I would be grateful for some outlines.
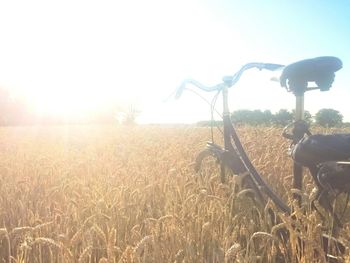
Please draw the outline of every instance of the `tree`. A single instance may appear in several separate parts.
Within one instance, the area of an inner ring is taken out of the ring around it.
[[[339,111],[332,109],[322,109],[318,111],[315,116],[316,124],[317,124],[324,127],[332,127],[343,124],[342,123],[343,119],[342,113],[341,115]]]
[[[293,121],[293,113],[288,111],[289,110],[284,109],[280,109],[274,116],[274,123],[280,125],[285,126]]]
[[[252,111],[251,110],[247,110],[243,109],[244,110],[238,110],[233,112],[231,116],[233,122],[238,124],[239,123],[243,123],[252,124],[252,119],[253,119],[252,115]]]
[[[304,119],[307,123],[311,124],[313,121],[313,117],[309,111],[305,110],[304,113]]]
[[[271,124],[273,121],[274,117],[270,110],[266,110],[263,112],[262,119],[263,117],[263,122],[266,124]]]
[[[309,111],[305,110],[304,113],[304,120],[310,125],[313,121],[313,117]],[[295,110],[293,108],[292,112],[294,120],[295,118]]]
[[[22,101],[11,96],[11,94],[6,90],[2,88],[0,88],[0,125],[12,125],[23,124],[23,122],[25,122],[26,117],[28,117],[26,106]]]
[[[141,114],[141,111],[137,109],[134,105],[131,104],[125,109],[120,108],[119,111],[119,118],[122,124],[127,125],[135,125],[137,117]]]
[[[272,120],[273,116],[271,112],[272,111],[266,110],[263,112],[260,110],[237,110],[232,113],[231,117],[234,123],[244,123],[252,125],[254,125],[269,124]]]

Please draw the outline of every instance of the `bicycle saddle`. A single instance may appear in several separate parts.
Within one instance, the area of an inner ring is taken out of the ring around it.
[[[288,91],[292,91],[296,95],[301,95],[307,90],[308,82],[315,82],[320,90],[323,91],[329,90],[334,80],[335,72],[342,68],[342,61],[336,57],[326,56],[303,60],[302,61],[296,62],[285,67],[280,78],[280,82],[281,86],[287,88]]]
[[[297,162],[305,166],[309,166],[316,165],[326,162],[333,161],[342,161],[350,159],[350,134],[339,134],[327,135],[317,134],[308,136],[299,141],[294,147],[292,151],[292,158]]]

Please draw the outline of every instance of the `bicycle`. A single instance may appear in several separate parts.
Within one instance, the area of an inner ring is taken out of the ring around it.
[[[304,113],[304,95],[306,91],[317,90],[326,91],[330,89],[333,83],[336,71],[342,69],[342,62],[336,57],[318,57],[297,62],[287,66],[269,63],[248,63],[233,75],[223,77],[222,82],[214,86],[208,87],[193,79],[188,79],[183,82],[176,92],[176,98],[180,97],[189,83],[204,91],[209,92],[216,91],[211,107],[212,123],[213,123],[213,112],[218,95],[222,92],[223,106],[223,112],[222,116],[223,124],[223,133],[224,147],[220,146],[213,141],[213,124],[211,127],[211,133],[212,141],[207,142],[206,149],[199,153],[195,162],[195,171],[200,171],[204,158],[213,157],[219,165],[221,182],[225,184],[228,174],[240,176],[244,174],[245,180],[244,187],[251,189],[255,194],[255,196],[264,206],[270,198],[278,209],[287,215],[291,215],[293,211],[273,190],[264,180],[252,163],[244,149],[231,120],[228,102],[228,89],[236,85],[245,71],[254,68],[272,71],[283,70],[280,79],[280,85],[296,96],[295,121],[284,129],[282,136],[292,141],[290,149],[293,160],[293,189],[302,190],[303,167],[308,168],[317,188],[316,198],[320,204],[333,218],[337,228],[342,226],[339,216],[334,213],[331,200],[339,193],[350,193],[350,177],[346,176],[350,173],[350,166],[348,161],[350,157],[350,135],[312,135],[307,124],[303,119]],[[300,194],[295,193],[294,198],[300,206],[301,200]],[[341,243],[336,244],[343,253],[345,249]],[[325,242],[329,242],[330,236],[323,235]],[[322,214],[312,201],[312,207]],[[313,81],[317,85],[314,87],[308,87]],[[329,156],[329,149],[333,149],[333,154]]]

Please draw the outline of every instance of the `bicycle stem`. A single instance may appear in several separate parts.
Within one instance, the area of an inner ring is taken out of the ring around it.
[[[230,115],[228,103],[228,87],[226,86],[222,89],[223,99],[223,116],[228,116]]]
[[[224,143],[225,149],[227,149],[231,151],[234,151],[233,146],[232,148],[230,133],[231,135],[231,130],[229,127],[229,125],[225,125],[225,119],[229,119],[230,121],[230,115],[228,103],[228,87],[226,84],[225,86],[222,90],[223,100],[223,113],[224,131]]]

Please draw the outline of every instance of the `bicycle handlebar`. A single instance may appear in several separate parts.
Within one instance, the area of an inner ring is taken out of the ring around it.
[[[187,84],[191,84],[199,88],[204,91],[211,92],[211,91],[220,90],[224,88],[225,86],[224,82],[211,87],[206,86],[197,81],[193,79],[187,79],[183,81],[183,82],[177,90],[176,93],[175,98],[177,99],[181,97],[183,91],[186,87]]]
[[[252,62],[254,63],[249,63],[242,66],[240,70],[236,72],[233,76],[229,76],[223,77],[223,82],[211,87],[206,86],[197,81],[193,79],[188,79],[184,80],[178,89],[177,89],[175,97],[177,100],[181,96],[183,91],[186,87],[187,84],[191,84],[199,88],[204,91],[208,92],[221,90],[225,87],[232,87],[238,82],[242,75],[244,71],[245,71],[252,68],[257,68],[260,70],[264,69],[272,71],[282,68],[284,65],[268,63],[260,63]]]

